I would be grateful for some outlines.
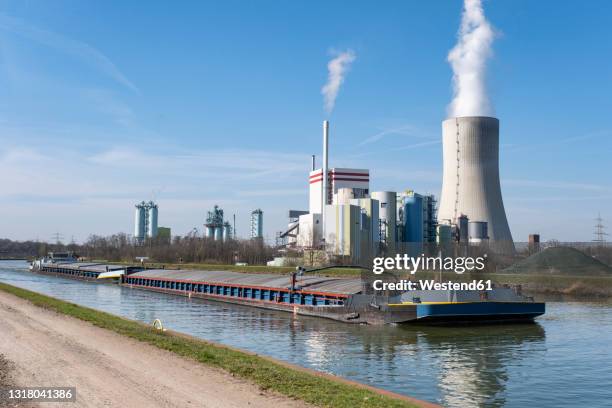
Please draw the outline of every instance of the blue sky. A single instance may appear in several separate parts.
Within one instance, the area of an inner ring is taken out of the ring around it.
[[[264,234],[270,238],[286,224],[286,210],[307,208],[307,177],[311,153],[320,157],[321,120],[331,120],[330,165],[370,168],[372,190],[414,190],[438,194],[441,186],[441,124],[452,96],[451,70],[445,58],[455,43],[461,16],[461,1],[356,1],[164,2],[0,1],[0,237],[49,240],[54,231],[82,242],[89,234],[132,233],[134,203],[155,197],[160,207],[160,222],[182,235],[203,223],[205,212],[216,203],[237,216],[238,235],[247,235],[249,211],[260,206],[264,212]],[[582,241],[592,239],[593,223],[599,211],[612,228],[612,126],[609,120],[612,109],[612,5],[607,1],[573,2],[514,0],[485,0],[485,14],[497,31],[493,57],[488,66],[489,94],[501,123],[501,178],[506,211],[515,240],[526,240],[527,233],[540,232],[543,239]],[[323,107],[321,89],[327,78],[326,66],[334,51],[353,50],[356,56],[329,117]]]

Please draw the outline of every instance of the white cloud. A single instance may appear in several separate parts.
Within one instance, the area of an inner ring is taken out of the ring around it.
[[[20,19],[9,16],[4,14],[0,14],[0,29],[6,30],[73,56],[85,62],[113,79],[117,82],[133,91],[138,92],[137,88],[116,66],[106,55],[89,44],[69,38],[60,34],[33,26]]]
[[[322,95],[324,96],[324,105],[325,109],[328,114],[332,112],[334,107],[339,90],[352,63],[356,58],[355,52],[349,49],[349,50],[340,53],[333,58],[328,64],[328,80],[321,90]]]

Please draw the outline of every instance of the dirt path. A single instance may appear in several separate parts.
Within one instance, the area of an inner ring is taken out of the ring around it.
[[[196,363],[159,349],[94,326],[88,323],[39,308],[26,301],[0,291],[0,355],[5,355],[0,369],[18,386],[75,386],[77,390],[77,402],[62,405],[72,407],[213,407],[305,407],[305,404],[284,397],[262,392],[256,386],[233,377],[225,372]],[[58,407],[59,403],[43,403],[44,407]]]

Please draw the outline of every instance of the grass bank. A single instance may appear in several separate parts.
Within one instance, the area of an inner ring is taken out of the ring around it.
[[[339,379],[332,376],[291,365],[265,357],[197,339],[189,336],[168,331],[162,332],[153,329],[149,326],[113,315],[67,302],[6,284],[0,282],[0,289],[31,302],[35,305],[85,321],[97,326],[160,348],[207,365],[223,369],[238,377],[253,382],[263,389],[277,392],[288,397],[304,401],[317,406],[346,408],[365,407],[399,407],[414,407],[431,405],[366,386]]]

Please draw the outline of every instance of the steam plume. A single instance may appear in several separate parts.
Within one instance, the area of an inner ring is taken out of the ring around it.
[[[493,108],[488,97],[486,87],[486,64],[488,59],[492,54],[492,45],[495,35],[494,29],[485,18],[481,0],[465,0],[460,29],[458,35],[458,42],[448,55],[448,60],[453,70],[453,79],[454,97],[448,108],[450,117],[469,116],[493,116]]]
[[[328,114],[333,110],[336,98],[345,76],[351,64],[356,58],[355,53],[350,49],[341,53],[340,53],[331,60],[328,64],[328,80],[321,90],[321,92],[324,97],[324,107]]]

